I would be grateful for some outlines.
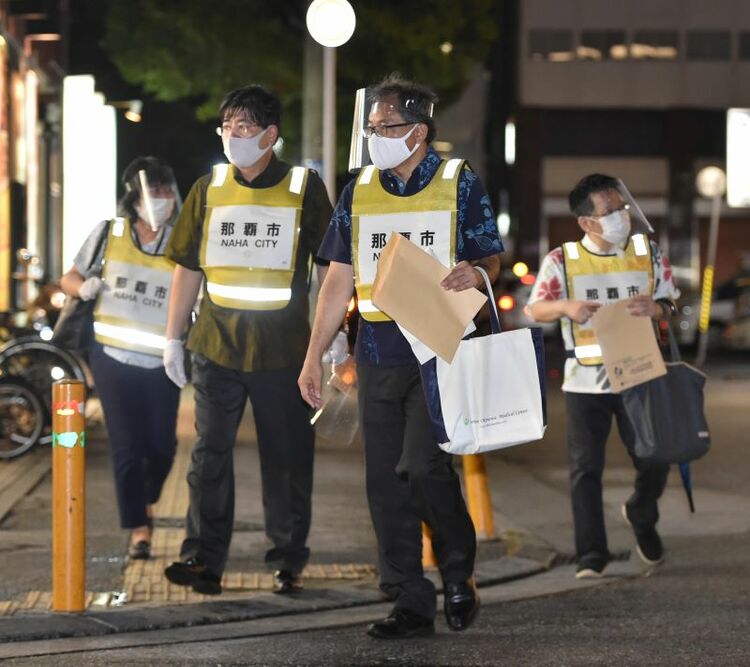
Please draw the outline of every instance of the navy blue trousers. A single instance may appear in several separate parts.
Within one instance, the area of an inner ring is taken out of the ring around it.
[[[577,561],[584,566],[599,566],[610,561],[604,518],[602,477],[605,465],[605,448],[614,415],[620,436],[636,468],[635,489],[627,503],[629,516],[636,530],[644,530],[654,527],[659,520],[658,501],[664,491],[669,471],[669,465],[652,464],[641,461],[634,454],[635,433],[624,411],[621,395],[613,394],[590,394],[566,392],[567,418],[567,436]]]
[[[436,616],[436,592],[433,583],[424,576],[422,564],[422,542],[421,521],[425,522],[432,531],[432,544],[444,583],[464,583],[473,575],[476,546],[475,530],[463,498],[460,481],[452,466],[452,456],[439,448],[427,410],[418,367],[414,364],[407,366],[381,367],[358,365],[358,397],[366,464],[367,499],[378,543],[380,588],[396,605],[430,618]]]
[[[146,506],[157,501],[173,462],[176,446],[176,423],[180,392],[179,388],[171,382],[162,368],[146,369],[122,363],[105,354],[101,345],[95,344],[90,355],[90,364],[101,403],[109,438],[120,520],[122,528],[133,528],[147,524]]]

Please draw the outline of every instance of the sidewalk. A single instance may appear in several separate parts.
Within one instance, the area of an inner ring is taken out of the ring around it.
[[[316,444],[316,464],[310,563],[303,573],[305,591],[297,597],[285,597],[269,594],[273,581],[262,560],[268,544],[264,535],[258,458],[250,407],[241,425],[235,456],[236,496],[235,531],[223,583],[224,593],[218,597],[204,596],[165,581],[163,568],[178,557],[187,505],[186,476],[194,434],[191,392],[185,391],[182,399],[178,429],[179,444],[175,464],[155,511],[155,528],[150,561],[126,561],[127,533],[119,529],[107,445],[103,428],[93,428],[87,443],[87,612],[83,614],[56,614],[51,611],[51,555],[50,551],[51,483],[48,475],[32,492],[19,501],[0,525],[3,552],[14,555],[0,563],[0,640],[21,641],[200,625],[373,604],[383,601],[377,589],[376,545],[365,497],[364,462],[359,442],[346,446],[319,438]],[[510,544],[499,539],[479,544],[477,574],[479,586],[515,579],[547,570],[555,553],[548,548],[534,548],[533,558],[524,558],[517,540]],[[38,471],[43,453],[35,453],[35,465],[23,464]],[[498,531],[510,523],[498,515]],[[517,555],[507,556],[509,545]]]

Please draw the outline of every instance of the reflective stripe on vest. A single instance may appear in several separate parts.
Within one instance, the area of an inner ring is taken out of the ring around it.
[[[646,236],[638,234],[632,236],[622,255],[597,255],[589,251],[579,242],[569,242],[563,244],[565,276],[568,298],[575,300],[596,301],[603,304],[610,303],[639,294],[653,294],[653,268],[649,242]],[[597,341],[591,321],[581,325],[571,320],[570,324],[574,346],[573,353],[580,364],[587,366],[602,365],[601,349]]]
[[[391,234],[395,232],[400,233],[444,264],[451,267],[455,264],[456,224],[458,179],[465,161],[458,159],[451,159],[442,163],[431,180],[421,191],[409,196],[394,195],[384,189],[380,181],[380,171],[372,165],[365,167],[360,173],[353,191],[352,210],[352,254],[359,311],[366,321],[390,321],[389,317],[377,308],[371,299],[372,288],[380,254]]]
[[[162,255],[151,255],[137,247],[132,237],[132,227],[129,220],[117,218],[110,225],[102,277],[106,287],[98,296],[94,314],[94,330],[96,340],[104,345],[127,350],[160,356],[166,344],[165,331],[174,263]]]
[[[308,173],[304,167],[293,167],[277,185],[267,188],[253,188],[237,183],[231,165],[221,164],[214,167],[211,181],[206,191],[206,212],[204,217],[200,257],[200,264],[206,276],[206,291],[211,301],[221,307],[248,310],[277,310],[285,307],[290,301],[299,240],[302,206]]]

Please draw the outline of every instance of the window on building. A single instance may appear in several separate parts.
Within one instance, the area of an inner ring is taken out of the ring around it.
[[[571,30],[534,29],[529,31],[528,52],[529,58],[534,61],[568,62],[574,58],[573,47],[573,35]]]
[[[653,60],[673,60],[679,58],[679,33],[675,31],[647,30],[637,30],[634,34],[632,42],[630,46],[630,55],[632,59]]]
[[[598,61],[611,59],[620,60],[627,58],[628,52],[625,31],[621,30],[586,30],[581,32],[579,44],[576,51],[578,58],[584,60],[594,60]]]
[[[750,32],[739,32],[739,58],[743,60],[750,60]]]
[[[687,58],[694,60],[729,60],[731,56],[731,34],[727,31],[688,31],[687,36]]]

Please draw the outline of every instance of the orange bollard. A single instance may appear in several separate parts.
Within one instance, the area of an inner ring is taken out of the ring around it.
[[[437,564],[436,559],[432,545],[431,532],[430,528],[424,523],[422,523],[422,562],[423,568],[436,568]]]
[[[81,381],[65,379],[54,383],[52,389],[52,426],[53,430],[52,453],[52,606],[54,611],[71,612],[83,612],[85,607],[85,387]]]
[[[490,540],[495,538],[495,527],[491,499],[483,455],[463,455],[462,460],[467,497],[468,510],[473,522],[478,540]]]

